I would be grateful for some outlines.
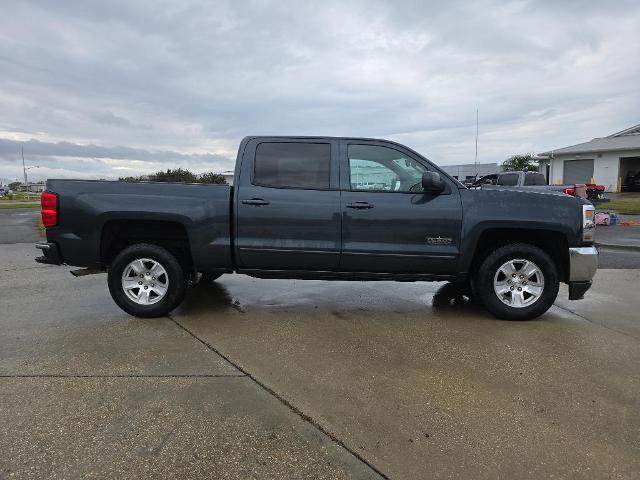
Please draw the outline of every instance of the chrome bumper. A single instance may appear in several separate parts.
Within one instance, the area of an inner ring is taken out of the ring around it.
[[[589,247],[575,247],[569,248],[570,260],[570,269],[569,282],[584,282],[591,281],[595,274],[598,266],[598,250],[593,246]]]

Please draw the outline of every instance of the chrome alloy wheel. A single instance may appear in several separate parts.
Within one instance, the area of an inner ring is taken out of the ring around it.
[[[151,305],[160,301],[166,295],[169,284],[169,280],[167,272],[163,266],[155,260],[144,258],[132,260],[125,268],[122,275],[122,287],[127,297],[138,305]]]
[[[494,292],[503,303],[511,307],[518,308],[522,308],[527,307],[535,303],[541,296],[544,290],[544,277],[541,270],[536,264],[529,260],[523,259],[514,259],[506,262],[499,267],[494,277]]]

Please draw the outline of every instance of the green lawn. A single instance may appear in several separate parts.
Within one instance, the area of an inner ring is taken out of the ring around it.
[[[39,207],[40,203],[33,202],[15,201],[0,201],[0,209],[11,209],[28,208],[32,208]]]
[[[37,227],[40,234],[41,238],[45,239],[46,237],[46,230],[43,224],[41,216],[38,216],[37,219]]]
[[[636,214],[640,214],[640,199],[632,199],[628,200],[612,200],[608,202],[596,205],[596,210],[613,211],[619,213]]]

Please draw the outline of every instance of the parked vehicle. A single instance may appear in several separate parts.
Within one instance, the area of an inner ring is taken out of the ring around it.
[[[607,202],[610,200],[606,196],[605,191],[606,189],[604,185],[598,185],[588,183],[590,184],[586,184],[586,189],[587,199],[593,203],[600,202]]]
[[[625,192],[630,191],[640,191],[640,171],[634,173],[633,171],[629,171],[626,176],[624,183],[621,190]]]
[[[597,267],[597,251],[594,246],[594,207],[585,200],[560,194],[492,189],[468,189],[413,150],[391,141],[355,138],[303,137],[246,137],[239,146],[233,186],[224,185],[66,180],[49,180],[42,196],[42,217],[48,240],[35,246],[44,253],[37,262],[79,266],[108,273],[108,287],[115,302],[128,313],[142,317],[164,316],[181,303],[189,280],[201,272],[203,281],[212,281],[224,274],[236,272],[259,278],[283,278],[339,280],[460,281],[495,317],[522,320],[541,316],[555,301],[560,281],[569,284],[569,299],[581,299],[590,286]]]
[[[519,190],[552,191],[565,193],[565,194],[582,198],[588,198],[587,184],[563,185],[548,185],[543,174],[536,172],[514,171],[510,171],[484,176],[480,178],[472,184],[472,187],[487,188],[512,189]]]

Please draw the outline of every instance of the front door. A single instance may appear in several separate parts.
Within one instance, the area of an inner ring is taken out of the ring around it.
[[[443,193],[435,194],[423,191],[421,182],[422,174],[434,167],[411,152],[399,146],[388,146],[383,142],[343,141],[341,148],[341,177],[342,245],[341,270],[363,272],[446,274],[456,271],[459,251],[462,210],[458,189],[453,182],[444,177],[446,188]]]
[[[337,162],[332,162],[332,157],[337,158],[338,144],[337,140],[286,140],[274,138],[248,141],[243,155],[239,185],[236,185],[236,237],[239,266],[245,269],[289,270],[338,270],[340,251],[340,197]]]

